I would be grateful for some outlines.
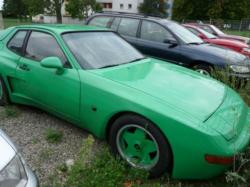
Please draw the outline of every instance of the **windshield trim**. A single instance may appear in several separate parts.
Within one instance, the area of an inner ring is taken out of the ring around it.
[[[133,62],[137,62],[148,58],[143,54],[141,52],[128,42],[126,41],[124,37],[123,37],[118,33],[114,31],[110,30],[81,30],[77,30],[75,31],[66,31],[61,33],[60,35],[63,42],[66,46],[70,53],[73,55],[74,59],[79,66],[82,70],[88,70],[105,69],[101,67],[100,68],[90,69],[86,69],[80,62],[79,63],[75,54],[71,49],[70,47],[65,40],[64,41],[63,35],[69,34],[80,33],[92,33],[103,32],[112,33],[120,38],[126,42],[136,51],[141,55],[141,59]],[[130,61],[125,63],[114,65],[116,66],[128,64],[132,63],[132,61]]]

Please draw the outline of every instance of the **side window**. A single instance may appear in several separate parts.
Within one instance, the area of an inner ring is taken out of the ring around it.
[[[148,21],[143,21],[141,29],[141,39],[143,39],[156,42],[164,43],[165,40],[175,40],[175,39],[171,33],[163,27],[160,25],[156,23]]]
[[[111,24],[111,28],[113,31],[117,31],[119,24],[121,20],[121,18],[117,17],[113,20],[112,26]]]
[[[31,35],[30,35],[25,53],[25,57],[29,58],[36,61],[40,61],[45,58],[48,57],[55,56],[61,59],[62,62],[65,67],[69,67],[70,66],[68,63],[67,59],[61,49],[54,37],[51,35],[46,33],[34,31],[32,31]]]
[[[213,30],[211,29],[207,26],[200,26],[202,29],[212,34],[213,34]]]
[[[138,28],[140,20],[136,19],[126,18],[122,18],[120,24],[119,23],[118,33],[119,33],[126,36],[136,37],[136,35]]]
[[[97,26],[103,27],[107,27],[109,22],[110,22],[111,18],[112,17],[97,16],[99,17],[95,17],[89,21],[91,22],[88,23],[88,25]]]
[[[186,27],[187,29],[197,36],[201,35],[200,34],[199,32],[192,28],[188,27]]]
[[[20,55],[22,54],[22,49],[25,37],[27,33],[27,31],[18,31],[11,40],[10,40],[8,44],[8,48],[12,51]]]

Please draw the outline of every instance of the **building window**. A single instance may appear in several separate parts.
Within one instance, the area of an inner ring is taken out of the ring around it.
[[[128,4],[128,9],[132,9],[132,4]]]
[[[103,8],[109,9],[112,9],[112,3],[104,3],[102,4]]]
[[[120,9],[123,9],[124,7],[124,5],[122,4],[120,4]]]

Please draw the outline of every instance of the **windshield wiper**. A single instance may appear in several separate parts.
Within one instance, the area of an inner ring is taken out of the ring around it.
[[[190,45],[199,45],[209,43],[207,42],[199,42],[201,43],[197,42],[191,42],[187,44]]]
[[[192,45],[199,45],[203,43],[195,42],[191,42],[187,44]]]
[[[114,67],[119,65],[121,64],[112,64],[104,66],[103,66],[98,69],[101,69],[105,68]]]
[[[128,62],[119,64],[112,64],[103,66],[98,69],[100,69],[112,67],[122,65],[131,63],[141,60],[145,59],[147,57],[140,57],[142,58],[137,58]]]
[[[133,60],[128,62],[128,63],[132,63],[138,61],[139,61],[147,58],[145,57],[140,57],[142,58],[137,58]]]

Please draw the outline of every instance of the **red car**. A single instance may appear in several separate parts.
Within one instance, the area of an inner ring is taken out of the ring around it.
[[[199,37],[204,41],[210,43],[225,47],[233,50],[250,57],[250,46],[242,42],[241,42],[234,40],[225,39],[219,38],[214,35],[209,33],[202,29],[196,26],[187,24],[183,24],[186,28]]]
[[[216,26],[209,24],[201,24],[193,23],[189,23],[190,25],[194,25],[199,27],[204,30],[218,37],[223,39],[227,39],[239,41],[247,44],[250,45],[250,38],[244,37],[243,36],[231,35],[226,34],[218,28]]]

